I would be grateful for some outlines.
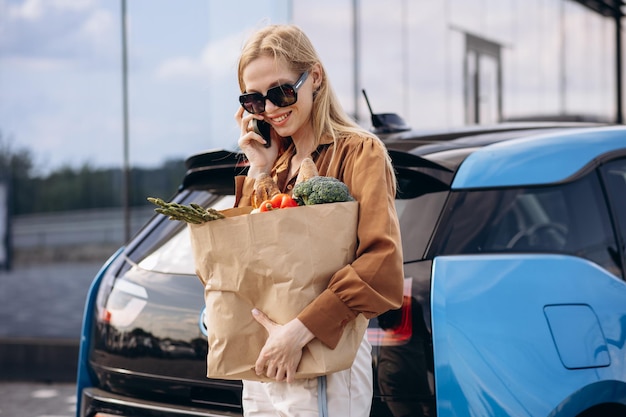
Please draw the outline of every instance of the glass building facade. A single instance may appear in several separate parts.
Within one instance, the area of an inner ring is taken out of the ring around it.
[[[606,17],[584,5],[592,0],[318,0],[314,2],[287,0],[246,0],[231,2],[212,0],[185,0],[184,5],[167,0],[126,1],[129,153],[131,165],[154,165],[171,158],[182,158],[210,148],[235,149],[240,130],[232,118],[238,107],[237,60],[242,44],[252,31],[269,23],[295,23],[305,30],[315,45],[344,107],[365,127],[370,127],[369,112],[361,90],[365,90],[375,113],[398,113],[415,129],[453,128],[468,124],[487,124],[507,119],[538,116],[583,115],[609,121],[617,120],[618,102],[616,18]],[[117,165],[121,159],[122,115],[121,1],[89,0],[70,2],[41,2],[26,0],[0,0],[0,133],[40,152],[51,169],[61,164],[91,161],[97,165]],[[622,0],[593,0],[594,5],[622,5]]]
[[[331,72],[342,73],[335,85],[347,109],[358,114],[360,120],[368,120],[367,107],[354,99],[362,87],[366,90],[375,111],[400,113],[414,128],[451,127],[468,124],[489,124],[501,120],[521,117],[578,115],[612,121],[616,120],[616,25],[614,19],[605,17],[572,0],[395,0],[385,1],[319,0],[314,2],[293,2],[293,22],[303,27],[312,36]],[[330,16],[322,10],[334,10]],[[354,68],[350,73],[340,68]],[[358,67],[351,61],[357,57]]]

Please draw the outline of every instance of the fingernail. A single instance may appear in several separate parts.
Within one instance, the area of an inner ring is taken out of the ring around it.
[[[252,314],[256,316],[259,315],[259,311],[255,308],[251,310]]]

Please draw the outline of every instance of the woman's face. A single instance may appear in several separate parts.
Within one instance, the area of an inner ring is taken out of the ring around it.
[[[297,102],[287,107],[279,107],[267,99],[265,103],[265,112],[261,113],[265,121],[269,122],[280,136],[285,137],[291,136],[295,141],[301,135],[312,132],[311,114],[312,110],[312,95],[314,80],[319,74],[310,74],[297,93]],[[248,93],[257,91],[263,95],[267,95],[267,90],[273,87],[285,84],[295,84],[302,74],[291,71],[285,64],[270,57],[262,56],[250,62],[243,71],[242,77]]]

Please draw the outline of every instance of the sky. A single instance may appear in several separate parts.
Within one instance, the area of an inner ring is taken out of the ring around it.
[[[462,126],[465,117],[463,76],[466,33],[478,34],[503,46],[504,115],[554,114],[563,109],[575,113],[613,115],[612,25],[575,3],[556,0],[373,0],[360,2],[359,88],[365,88],[376,113],[400,113],[414,129]],[[366,105],[354,83],[352,32],[352,0],[317,0],[313,2],[286,0],[127,0],[129,160],[132,167],[155,167],[170,159],[180,159],[210,149],[235,150],[239,132],[233,117],[239,106],[236,64],[242,44],[253,31],[269,23],[294,22],[302,27],[315,45],[342,105],[350,115],[356,112],[363,127],[369,127]],[[0,0],[0,137],[14,148],[26,148],[33,153],[37,172],[43,175],[63,166],[122,167],[124,159],[121,16],[121,0]],[[560,11],[565,11],[562,23],[567,32],[562,65]],[[559,93],[560,80],[566,80],[567,94]]]
[[[99,167],[122,166],[124,158],[122,66],[121,0],[0,0],[0,134],[14,149],[31,149],[39,173],[45,173],[63,166],[79,167],[86,164]],[[288,9],[286,0],[265,0],[230,2],[187,0],[183,3],[169,0],[127,0],[128,102],[129,116],[128,155],[131,166],[157,166],[169,159],[183,158],[203,150],[216,148],[235,149],[239,132],[233,117],[237,109],[236,62],[242,43],[255,28],[268,23],[286,23]]]

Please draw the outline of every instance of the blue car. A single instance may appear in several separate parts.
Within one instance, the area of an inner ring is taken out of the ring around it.
[[[405,276],[405,304],[370,321],[367,335],[373,346],[374,394],[371,417],[437,416],[442,417],[488,416],[597,417],[626,416],[626,126],[542,122],[538,123],[512,123],[442,132],[378,131],[390,152],[398,179],[397,209],[402,232]],[[157,215],[105,264],[93,282],[86,301],[78,368],[78,417],[133,416],[241,416],[241,383],[205,378],[207,350],[203,290],[194,270],[187,227]],[[246,171],[244,159],[235,152],[213,151],[187,158],[187,173],[172,200],[184,204],[192,202],[221,209],[233,206],[233,177]]]

